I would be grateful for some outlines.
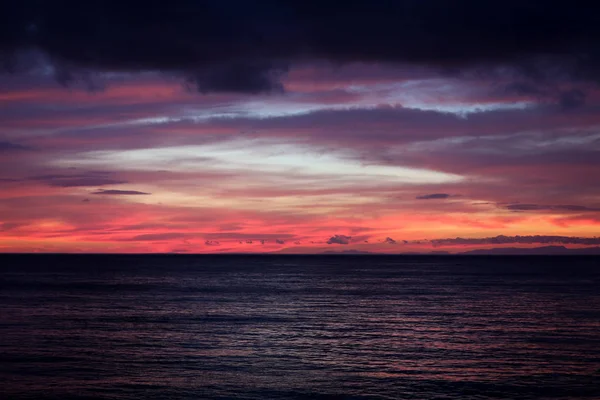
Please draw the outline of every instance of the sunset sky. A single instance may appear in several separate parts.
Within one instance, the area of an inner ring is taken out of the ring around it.
[[[456,252],[477,248],[561,245],[576,247],[600,245],[600,102],[600,29],[596,14],[576,7],[526,5],[522,2],[352,2],[340,9],[333,1],[281,2],[193,1],[148,2],[143,10],[110,2],[24,2],[0,6],[0,187],[0,252],[267,252],[310,253],[353,250],[390,253],[444,251]]]

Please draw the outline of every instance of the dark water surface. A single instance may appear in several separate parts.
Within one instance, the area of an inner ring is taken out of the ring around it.
[[[478,399],[499,398],[522,399],[600,399],[600,257],[443,257],[323,256],[4,256],[0,256],[0,399],[276,399],[299,398],[328,399]]]

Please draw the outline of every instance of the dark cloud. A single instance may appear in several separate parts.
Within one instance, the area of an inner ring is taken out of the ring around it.
[[[18,152],[23,151],[30,150],[30,147],[10,142],[2,141],[0,141],[0,153]]]
[[[39,181],[55,187],[83,187],[113,185],[127,183],[126,181],[112,178],[110,173],[101,171],[96,172],[92,171],[86,173],[69,175],[61,174],[51,174],[35,176],[28,178],[31,180]]]
[[[546,82],[532,81],[528,82],[524,81],[509,83],[504,88],[507,94],[515,94],[519,96],[532,97],[541,100],[556,100],[559,106],[564,110],[569,110],[577,108],[585,104],[587,94],[583,89],[575,87],[568,89],[562,90],[550,83]]]
[[[279,77],[289,63],[305,60],[327,60],[335,63],[366,62],[392,62],[415,63],[453,71],[475,67],[513,66],[524,76],[537,79],[559,79],[565,76],[575,79],[594,80],[598,77],[600,29],[597,19],[598,6],[588,2],[556,1],[543,3],[508,0],[500,2],[432,0],[381,1],[357,0],[340,5],[334,0],[295,0],[283,2],[272,0],[249,2],[239,0],[219,1],[172,0],[144,5],[106,0],[93,0],[82,2],[71,0],[42,1],[24,0],[16,2],[2,2],[0,6],[0,54],[5,54],[1,61],[6,70],[19,69],[6,55],[22,49],[36,48],[48,54],[56,65],[57,77],[68,82],[78,68],[111,71],[141,71],[154,70],[184,75],[201,91],[232,91],[254,93],[281,89]]]
[[[220,246],[220,242],[219,241],[211,240],[206,240],[205,243],[206,246]]]
[[[549,94],[539,86],[534,84],[530,82],[518,81],[520,82],[513,82],[505,86],[504,89],[508,94],[516,94],[522,96],[540,97],[544,97]]]
[[[278,244],[283,244],[281,245],[285,244],[285,241],[283,240],[277,239],[274,241]]]
[[[429,194],[418,196],[417,195],[416,199],[424,200],[433,199],[446,199],[452,196],[450,194],[440,193],[435,193],[433,194]]]
[[[341,235],[335,235],[328,239],[326,243],[329,244],[338,244],[345,245],[349,244],[349,243],[352,238],[351,236]]]
[[[507,210],[520,211],[533,211],[548,210],[553,209],[551,208],[553,207],[549,206],[534,204],[511,204],[506,206]]]
[[[232,65],[224,65],[218,68],[200,70],[193,76],[188,79],[187,83],[192,84],[196,89],[202,93],[217,92],[245,92],[251,94],[258,94],[264,92],[283,92],[284,90],[281,78],[287,68],[267,63],[236,63]]]
[[[397,241],[389,237],[385,237],[387,238],[384,241],[384,243],[388,244],[392,244],[393,245],[397,244]]]
[[[138,191],[130,190],[99,190],[94,192],[90,194],[99,195],[150,195],[151,193],[142,192]]]
[[[100,186],[113,185],[127,183],[126,181],[122,181],[108,178],[96,177],[90,177],[92,178],[70,179],[70,178],[51,181],[50,182],[46,181],[52,186],[65,187],[79,187]]]
[[[527,236],[508,236],[500,235],[495,237],[479,238],[458,238],[435,239],[431,240],[432,246],[459,245],[486,245],[491,244],[495,245],[512,244],[567,244],[590,245],[596,245],[600,244],[600,238],[596,237],[592,238],[580,237],[558,236],[537,235]]]
[[[563,109],[568,110],[576,108],[582,106],[585,102],[587,95],[585,92],[579,89],[572,89],[561,92],[559,96],[559,103]]]
[[[593,212],[600,211],[600,207],[590,207],[578,205],[551,205],[529,204],[524,204],[518,203],[516,204],[510,204],[505,207],[509,210],[516,211],[562,211],[585,212]]]

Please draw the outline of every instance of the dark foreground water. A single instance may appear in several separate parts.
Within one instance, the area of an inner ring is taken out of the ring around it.
[[[4,256],[0,256],[0,399],[274,399],[301,398],[324,399],[581,399],[600,399],[600,258],[568,257],[519,257],[237,256]]]

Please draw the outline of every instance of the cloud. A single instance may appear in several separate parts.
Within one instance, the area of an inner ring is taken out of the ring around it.
[[[338,244],[345,245],[349,244],[350,241],[352,237],[351,236],[341,235],[335,235],[328,239],[326,243],[329,244]]]
[[[82,202],[87,203],[91,202],[90,201],[90,199],[86,198],[82,200]]]
[[[187,83],[193,85],[200,93],[221,92],[239,92],[251,94],[259,94],[265,92],[283,92],[284,90],[281,78],[284,73],[287,69],[287,65],[275,65],[274,63],[254,62],[238,62],[234,64],[225,64],[219,67],[200,69],[187,79]]]
[[[450,194],[440,193],[435,193],[433,194],[429,194],[418,196],[415,198],[420,200],[437,199],[446,199],[452,196]]]
[[[278,244],[282,244],[281,245],[285,244],[285,241],[283,240],[277,239],[274,241]]]
[[[22,223],[14,223],[6,222],[1,224],[0,225],[0,232],[4,232],[12,230],[21,226],[26,225]]]
[[[243,241],[252,244],[254,240],[258,235],[264,237],[264,240],[275,240],[276,238],[287,237],[292,238],[295,236],[291,234],[274,234],[255,232],[257,233],[247,232],[249,233],[229,232],[212,232],[208,233],[204,233],[204,237],[208,239],[223,240],[228,240]],[[185,220],[181,222],[189,223],[190,222]]]
[[[50,183],[51,186],[64,187],[80,187],[99,186],[114,185],[126,183],[128,182],[124,181],[98,177],[94,178],[76,179],[63,179],[56,181]]]
[[[559,96],[559,104],[563,109],[568,110],[576,108],[582,106],[585,102],[587,95],[586,93],[579,89],[572,89],[561,92]]]
[[[211,240],[206,240],[205,243],[206,246],[220,246],[220,242],[219,241]]]
[[[99,186],[123,184],[128,182],[123,180],[119,180],[111,178],[112,173],[101,171],[92,171],[80,174],[52,174],[33,176],[28,179],[43,182],[54,187],[80,187]]]
[[[519,81],[508,84],[503,88],[507,93],[525,97],[534,98],[538,100],[556,100],[561,109],[567,111],[583,106],[588,95],[585,91],[579,88],[572,88],[564,90],[559,90],[546,82],[524,81]]]
[[[278,90],[282,87],[279,78],[289,64],[303,60],[326,60],[337,64],[357,62],[410,63],[454,71],[484,66],[490,70],[494,67],[509,66],[521,71],[521,75],[541,80],[566,76],[591,82],[596,78],[600,57],[596,44],[600,39],[600,28],[595,17],[598,7],[594,5],[583,7],[564,1],[549,2],[542,7],[517,0],[494,2],[463,0],[458,6],[445,0],[410,0],[391,2],[357,0],[343,7],[333,0],[309,0],[240,2],[178,0],[157,4],[141,11],[136,4],[105,0],[91,12],[89,3],[62,0],[50,2],[8,2],[0,7],[0,49],[6,69],[17,70],[31,67],[11,60],[9,56],[20,50],[36,48],[50,56],[44,61],[53,60],[58,80],[67,82],[77,76],[79,69],[107,71],[158,71],[185,76],[200,91],[232,91],[250,93]],[[89,82],[88,74],[81,72],[80,76]]]
[[[149,195],[152,193],[140,192],[142,191],[126,190],[99,190],[94,192],[90,194],[99,195]]]
[[[514,211],[563,211],[586,212],[593,212],[600,211],[600,207],[590,207],[578,205],[551,205],[529,204],[525,204],[517,203],[515,204],[510,204],[506,206],[506,209]]]
[[[390,244],[394,245],[397,244],[397,241],[389,237],[386,237],[386,238],[383,243]]]
[[[131,238],[127,239],[127,241],[159,241],[186,238],[190,237],[190,234],[173,232],[174,233],[168,233],[146,234],[138,235]]]
[[[30,150],[31,148],[30,147],[14,143],[4,141],[0,141],[0,153],[18,152],[23,151]]]
[[[495,237],[477,238],[458,238],[431,239],[432,246],[472,245],[486,245],[490,244],[494,245],[515,244],[565,244],[588,245],[596,245],[600,244],[600,238],[596,237],[591,238],[583,237],[557,236],[538,235],[526,236],[508,236],[500,235]]]

